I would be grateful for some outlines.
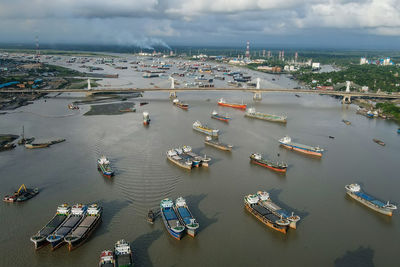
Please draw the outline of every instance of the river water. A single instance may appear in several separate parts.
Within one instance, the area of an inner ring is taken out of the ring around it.
[[[23,184],[41,189],[40,194],[26,203],[18,204],[0,203],[0,266],[97,266],[101,250],[112,249],[116,241],[123,238],[132,244],[136,266],[356,266],[358,262],[366,266],[396,266],[396,256],[400,248],[400,219],[397,211],[391,219],[379,214],[346,197],[344,185],[357,181],[364,190],[379,198],[399,204],[400,179],[396,167],[399,162],[400,137],[396,132],[398,126],[388,121],[371,119],[355,114],[356,106],[342,106],[338,100],[327,96],[305,95],[299,98],[291,94],[264,94],[261,102],[253,102],[251,94],[238,92],[197,92],[179,93],[178,97],[190,105],[189,112],[173,107],[166,92],[145,93],[143,97],[133,101],[149,101],[148,105],[137,107],[137,112],[111,116],[82,116],[91,106],[82,104],[80,111],[67,110],[67,104],[73,100],[62,98],[43,99],[1,117],[0,126],[1,133],[19,134],[24,124],[26,136],[41,138],[60,137],[68,140],[45,149],[27,150],[22,147],[0,153],[0,195],[6,195]],[[65,245],[52,253],[48,246],[36,251],[29,239],[37,231],[53,216],[59,203],[90,203],[96,202],[104,207],[103,222],[83,246],[70,253]],[[166,197],[174,198],[184,196],[200,225],[200,232],[194,239],[186,235],[180,242],[169,236],[160,218],[151,226],[145,219],[148,209],[158,209],[160,200]],[[267,190],[274,201],[302,216],[297,230],[290,229],[286,236],[263,225],[244,209],[243,196],[259,190]],[[166,160],[165,153],[169,148],[190,144],[196,152],[212,157],[213,161],[208,169],[195,169],[190,172],[181,169]],[[242,111],[217,106],[216,101],[220,96],[235,102],[245,102],[262,112],[288,115],[288,124],[284,125],[245,118]],[[221,131],[220,141],[235,145],[231,154],[204,145],[204,136],[192,130],[192,124],[197,119]],[[323,147],[326,151],[322,158],[318,159],[281,148],[278,144],[278,138],[289,134],[295,142]],[[278,159],[289,164],[287,174],[282,176],[264,168],[250,164],[249,154],[259,152],[273,159]],[[117,175],[111,179],[103,178],[96,169],[96,159],[103,154],[110,158]],[[211,119],[210,114],[214,109],[222,113],[227,113],[233,118],[229,124]],[[142,113],[145,109],[150,112],[151,124],[147,129],[142,124]],[[385,148],[373,142],[373,137],[386,141]],[[353,122],[350,126],[343,124],[342,118]]]

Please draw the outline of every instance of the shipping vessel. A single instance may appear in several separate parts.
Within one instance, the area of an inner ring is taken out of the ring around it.
[[[189,108],[188,104],[184,103],[183,103],[178,99],[174,99],[173,102],[174,105],[182,109],[187,110],[188,110],[188,106]]]
[[[64,237],[66,236],[85,218],[87,210],[87,205],[77,204],[72,207],[71,212],[67,219],[50,235],[45,239],[51,244],[51,249],[54,250],[61,246],[64,242]]]
[[[205,140],[205,144],[209,145],[224,151],[232,151],[233,146],[231,145],[222,143],[217,140],[214,139],[210,136],[206,136]]]
[[[149,125],[150,123],[149,113],[146,111],[144,112],[143,113],[143,124],[145,125]]]
[[[199,121],[195,121],[193,124],[193,129],[199,132],[212,136],[217,137],[219,133],[219,131],[218,129],[214,129],[210,128],[205,125],[201,125],[203,124]]]
[[[246,104],[229,103],[228,103],[222,98],[218,101],[218,105],[222,106],[235,108],[238,109],[246,110],[247,106]]]
[[[182,197],[180,197],[176,199],[175,205],[175,209],[176,213],[178,216],[181,224],[185,226],[187,234],[193,237],[197,234],[197,231],[199,227],[199,222],[198,224],[189,209],[186,203],[186,200]]]
[[[31,237],[30,240],[34,243],[35,247],[35,249],[38,249],[42,247],[47,244],[48,244],[48,242],[46,238],[54,232],[66,219],[69,215],[71,211],[71,207],[66,204],[61,204],[63,205],[58,206],[55,216],[40,230],[39,229],[38,233]]]
[[[87,210],[86,217],[73,229],[71,233],[67,235],[64,239],[68,244],[68,248],[70,251],[74,249],[84,243],[87,238],[88,238],[101,222],[102,211],[102,207],[101,207],[96,204],[91,204]]]
[[[283,218],[288,220],[289,222],[289,227],[293,229],[296,229],[296,225],[299,220],[300,222],[300,216],[294,214],[293,212],[290,214],[286,211],[281,208],[271,200],[268,192],[262,191],[258,191],[257,194],[260,200],[260,204],[262,205],[276,215]]]
[[[282,115],[283,116],[269,114],[258,112],[253,108],[250,108],[246,111],[245,116],[247,117],[254,118],[262,120],[264,120],[272,122],[286,123],[287,121],[287,117]]]
[[[188,158],[182,157],[182,153],[179,153],[178,149],[172,149],[166,152],[167,158],[169,160],[180,167],[190,170],[193,168],[193,161]]]
[[[122,239],[122,240],[117,241],[114,248],[114,252],[116,264],[117,267],[128,267],[133,266],[133,256],[131,248],[129,243]]]
[[[182,236],[185,229],[185,227],[181,225],[179,220],[173,207],[174,206],[173,201],[167,198],[161,201],[160,206],[161,213],[164,224],[167,230],[170,234],[173,237],[178,240],[180,240]]]
[[[12,203],[13,202],[22,202],[27,200],[35,196],[39,193],[39,189],[37,188],[32,189],[28,188],[23,184],[22,184],[18,190],[12,195],[6,195],[3,199],[3,201]]]
[[[385,146],[385,143],[382,141],[378,139],[374,138],[373,141],[378,144],[382,146]]]
[[[291,142],[291,138],[288,136],[282,137],[284,138],[279,139],[279,143],[284,147],[293,150],[303,153],[315,156],[317,156],[321,157],[324,150],[318,146],[314,147],[306,145],[295,143]]]
[[[115,267],[115,262],[113,252],[109,250],[104,250],[106,251],[102,251],[100,256],[99,267]]]
[[[364,192],[361,191],[361,189],[360,185],[356,184],[350,184],[345,186],[346,191],[349,196],[363,204],[368,207],[380,213],[385,215],[392,216],[393,212],[393,211],[397,209],[397,206],[388,202],[386,204],[369,195]]]
[[[216,112],[218,111],[213,111],[211,117],[211,118],[219,120],[225,122],[229,122],[229,121],[231,118],[227,116],[220,115]]]
[[[250,155],[250,159],[252,163],[259,165],[278,172],[285,173],[287,173],[286,172],[288,166],[287,164],[282,162],[283,163],[273,162],[268,160],[262,157],[262,155],[258,153],[254,153]]]
[[[289,222],[289,221],[281,217],[281,218],[277,216],[270,211],[259,203],[259,197],[255,194],[251,194],[244,197],[244,204],[247,211],[248,211],[259,220],[266,225],[271,228],[282,233],[286,234],[288,228]]]
[[[97,165],[98,169],[103,175],[104,176],[110,178],[114,175],[114,172],[111,167],[110,162],[103,154],[97,161]]]

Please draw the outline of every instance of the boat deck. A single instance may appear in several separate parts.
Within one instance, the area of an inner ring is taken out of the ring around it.
[[[373,197],[366,194],[362,192],[354,192],[355,195],[372,203],[382,208],[385,206],[385,203],[382,202],[378,200]]]
[[[56,234],[61,236],[65,236],[74,228],[81,218],[80,216],[70,216],[62,225],[55,233]]]
[[[263,217],[272,222],[275,223],[276,220],[280,219],[280,218],[271,212],[271,211],[264,207],[258,204],[254,204],[256,205],[252,205],[252,208]]]
[[[80,237],[82,236],[89,230],[96,220],[97,217],[95,216],[87,216],[73,232],[72,230],[72,235]]]
[[[313,147],[308,145],[300,144],[291,142],[286,144],[284,143],[281,144],[286,145],[287,145],[302,149],[310,150],[311,151],[315,151],[315,148],[317,147]]]
[[[185,224],[189,224],[191,223],[191,219],[193,219],[192,215],[190,213],[186,207],[178,207],[177,209]]]
[[[165,208],[164,210],[163,208],[163,213],[168,223],[171,227],[175,227],[179,221],[177,216],[173,209],[171,208]]]
[[[56,228],[60,226],[61,223],[65,220],[67,216],[65,215],[57,215],[39,232],[41,235],[46,236],[50,235]]]

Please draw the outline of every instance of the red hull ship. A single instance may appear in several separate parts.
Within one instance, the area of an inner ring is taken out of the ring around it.
[[[218,102],[218,105],[222,106],[235,108],[237,109],[246,110],[247,106],[246,104],[241,104],[231,103],[227,103],[224,99],[220,99]]]

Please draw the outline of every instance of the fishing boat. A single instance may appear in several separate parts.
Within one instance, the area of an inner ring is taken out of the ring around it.
[[[289,149],[292,150],[311,155],[316,156],[322,157],[322,154],[324,150],[318,146],[314,147],[306,145],[296,143],[292,142],[290,137],[288,136],[282,137],[284,138],[279,139],[279,143],[284,147]]]
[[[86,205],[80,204],[75,204],[72,208],[69,216],[51,235],[47,236],[46,240],[51,244],[51,249],[54,250],[64,244],[64,238],[86,217],[87,207]]]
[[[245,114],[246,117],[269,121],[273,122],[286,123],[287,121],[287,117],[282,115],[283,116],[269,114],[258,112],[253,108],[248,108]]]
[[[37,188],[32,189],[28,188],[23,184],[22,184],[18,190],[12,195],[6,195],[3,199],[3,201],[12,203],[15,202],[22,202],[27,200],[35,196],[39,193],[39,189]]]
[[[111,167],[110,162],[103,154],[97,161],[97,165],[98,169],[105,177],[110,178],[114,175],[114,172]]]
[[[147,221],[152,224],[153,224],[156,216],[155,215],[153,211],[151,210],[149,210],[147,216]]]
[[[55,216],[40,230],[33,236],[29,239],[35,244],[35,249],[38,249],[48,244],[47,237],[53,233],[67,218],[70,214],[71,210],[70,206],[66,204],[63,204],[59,206],[58,205],[57,210]]]
[[[347,125],[351,125],[351,122],[347,120],[342,119],[344,120],[341,121]]]
[[[182,153],[183,152],[179,153],[179,149],[172,149],[166,152],[167,158],[169,160],[180,167],[186,169],[191,170],[193,167],[193,161],[188,158],[186,158],[182,157]],[[180,151],[182,151],[181,149]]]
[[[49,141],[48,144],[51,145],[57,144],[63,142],[67,141],[65,140],[67,139],[54,139],[56,140]]]
[[[180,240],[182,236],[185,229],[185,227],[181,225],[176,213],[174,209],[174,206],[173,201],[168,198],[161,200],[160,207],[161,213],[165,227],[172,237],[173,237],[178,240]]]
[[[149,113],[146,111],[144,111],[143,114],[143,123],[145,126],[150,124],[150,122]]]
[[[238,109],[246,110],[247,106],[248,105],[241,103],[243,104],[232,103],[228,103],[222,98],[218,101],[218,105],[222,106],[235,108]]]
[[[188,106],[189,108],[188,104],[184,103],[183,103],[178,99],[174,99],[173,102],[174,105],[184,110],[188,110]]]
[[[259,165],[278,172],[285,173],[287,173],[286,172],[288,166],[287,164],[282,162],[283,163],[273,162],[268,160],[262,157],[262,155],[258,153],[254,153],[250,155],[250,159],[252,163]]]
[[[109,250],[104,250],[106,251],[102,251],[100,256],[99,267],[115,267],[115,261],[114,257],[113,252]]]
[[[345,186],[346,191],[349,196],[368,207],[380,213],[385,215],[392,216],[393,212],[393,211],[397,209],[397,206],[393,204],[390,204],[388,200],[386,204],[385,203],[361,191],[361,189],[360,185],[356,184],[350,184]]]
[[[201,125],[203,124],[198,120],[193,123],[193,129],[199,132],[212,136],[217,137],[219,133],[219,131],[218,129],[214,129],[210,128],[205,125]]]
[[[68,244],[68,248],[70,251],[74,249],[84,243],[87,239],[94,231],[101,222],[102,214],[102,208],[96,204],[91,204],[87,210],[86,217],[72,230],[70,234],[66,235],[64,239]]]
[[[211,115],[211,118],[219,120],[225,122],[229,122],[229,121],[231,118],[227,116],[220,115],[217,113],[218,112],[214,110]]]
[[[378,144],[382,146],[385,146],[385,143],[382,141],[378,139],[374,138],[373,141]]]
[[[286,234],[290,222],[286,219],[277,216],[270,211],[259,203],[259,197],[255,194],[250,194],[244,197],[244,204],[247,211],[248,211],[259,220],[266,225],[271,228],[282,233]]]
[[[175,210],[177,215],[178,215],[180,223],[185,226],[187,234],[193,237],[195,237],[196,234],[199,227],[199,222],[198,224],[189,209],[186,203],[186,200],[182,197],[180,197],[176,199],[175,204]]]
[[[129,243],[122,239],[122,240],[117,241],[117,242],[114,247],[114,252],[116,264],[117,267],[128,267],[133,266],[133,256],[131,248]]]
[[[217,148],[224,151],[232,151],[233,146],[231,145],[222,143],[217,140],[214,139],[210,136],[206,136],[205,140],[205,144],[206,144],[213,147]]]
[[[268,192],[262,191],[258,191],[257,194],[260,200],[260,204],[278,216],[288,220],[289,222],[289,227],[293,229],[296,229],[296,225],[299,220],[300,222],[300,216],[296,215],[294,215],[293,211],[291,214],[281,208],[275,203],[270,199],[270,196]]]
[[[30,149],[45,148],[50,146],[50,144],[48,143],[26,143],[25,146],[25,148]]]
[[[28,144],[32,143],[35,139],[34,137],[30,138],[25,138],[24,131],[24,127],[23,125],[22,130],[21,138],[22,139],[18,140],[18,145],[21,145]]]

